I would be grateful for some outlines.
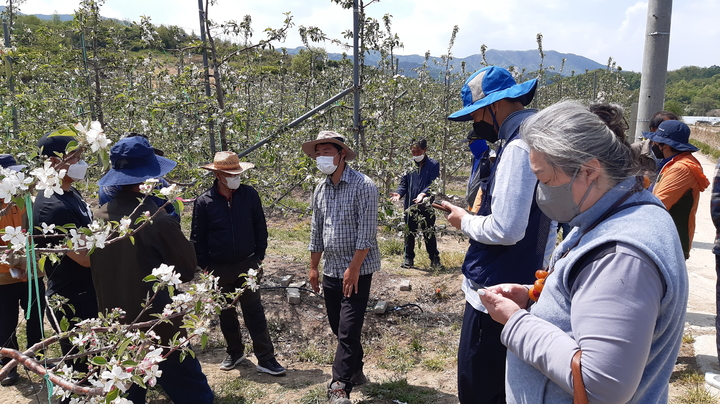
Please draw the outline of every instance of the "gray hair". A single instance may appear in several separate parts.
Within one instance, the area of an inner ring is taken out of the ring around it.
[[[614,185],[633,175],[637,170],[634,166],[633,152],[618,127],[622,119],[622,107],[609,104],[593,105],[589,108],[577,101],[568,100],[559,102],[539,112],[526,120],[520,130],[522,137],[531,149],[543,155],[549,165],[571,176],[585,163],[596,158],[604,168],[610,182]],[[605,111],[602,118],[597,115],[598,110]],[[614,121],[607,120],[609,115],[615,116]]]

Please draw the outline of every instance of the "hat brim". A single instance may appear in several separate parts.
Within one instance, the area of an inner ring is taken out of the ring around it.
[[[687,151],[691,152],[695,152],[699,150],[698,148],[693,145],[689,143],[683,143],[661,136],[654,132],[643,132],[643,136],[655,143],[659,143],[668,145],[677,150],[683,152]]]
[[[316,158],[317,154],[315,148],[316,144],[331,143],[336,144],[342,147],[346,151],[346,155],[345,160],[348,161],[355,159],[357,156],[355,152],[351,149],[343,142],[336,139],[326,138],[327,139],[322,139],[306,142],[302,144],[302,149],[308,156],[312,158]]]
[[[255,167],[253,163],[243,162],[239,162],[240,168],[238,169],[220,169],[216,167],[214,163],[208,164],[200,167],[207,170],[221,172],[233,175],[237,175],[247,170]]]
[[[538,82],[536,78],[523,83],[517,84],[506,89],[492,93],[470,105],[463,108],[448,116],[447,120],[458,121],[467,121],[472,120],[471,114],[479,109],[487,106],[502,99],[516,99],[521,102],[523,106],[528,105],[534,97]]]
[[[111,168],[98,182],[98,186],[131,185],[141,183],[152,178],[157,178],[165,175],[173,169],[178,164],[174,161],[154,154],[155,159],[152,163],[143,166],[123,169],[117,169]]]

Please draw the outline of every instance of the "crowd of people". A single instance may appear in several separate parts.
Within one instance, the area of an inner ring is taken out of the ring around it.
[[[402,176],[390,200],[402,204],[405,223],[403,268],[415,268],[415,246],[423,239],[432,268],[443,268],[434,228],[438,213],[444,210],[448,222],[467,236],[469,243],[461,271],[465,305],[457,357],[457,390],[460,403],[501,403],[668,402],[668,384],[681,344],[688,293],[686,262],[692,245],[699,194],[710,185],[693,153],[698,149],[689,142],[690,128],[666,110],[654,115],[644,141],[631,145],[625,140],[627,127],[621,107],[605,103],[586,104],[564,100],[540,111],[528,107],[537,91],[537,79],[518,84],[508,70],[489,65],[468,77],[461,90],[462,108],[448,117],[450,121],[472,122],[472,130],[461,140],[473,156],[464,207],[434,200],[440,164],[428,156],[428,140],[419,138],[407,146],[414,167]],[[57,170],[67,170],[62,180],[63,194],[38,195],[32,209],[32,222],[88,226],[94,218],[113,222],[148,211],[157,216],[134,237],[88,253],[66,252],[59,260],[46,265],[40,293],[66,297],[65,305],[46,312],[51,325],[59,331],[59,318],[86,319],[118,306],[128,313],[120,321],[131,321],[141,316],[141,304],[153,287],[142,279],[161,264],[173,265],[183,281],[190,281],[198,270],[214,273],[225,296],[232,296],[246,281],[245,274],[256,270],[260,277],[268,243],[267,225],[260,196],[253,187],[243,184],[241,174],[254,167],[230,151],[217,152],[212,163],[200,167],[214,174],[214,184],[195,200],[189,241],[181,231],[178,212],[168,211],[163,200],[143,195],[139,186],[152,178],[161,181],[177,165],[141,135],[131,134],[110,148],[111,169],[98,181],[102,205],[93,213],[72,183],[84,179],[87,168],[80,149],[65,152],[73,136],[44,136],[37,142],[41,152]],[[349,166],[357,156],[342,134],[327,129],[300,147],[324,175],[312,193],[308,280],[313,290],[324,297],[328,322],[337,342],[327,394],[330,404],[349,404],[353,387],[366,383],[361,335],[374,273],[382,268],[377,240],[379,192],[371,178]],[[246,290],[233,301],[228,297],[219,319],[227,355],[219,367],[228,372],[247,359],[235,302],[239,303],[260,373],[282,377],[287,370],[277,361],[259,291]],[[46,299],[29,302],[25,260],[0,265],[0,344],[17,349],[16,327],[19,307],[38,307],[28,321],[27,345],[39,342]],[[158,382],[174,403],[211,403],[214,397],[197,358],[175,353],[159,364],[163,373]],[[3,206],[0,226],[28,226],[24,210]],[[156,331],[163,344],[184,331],[178,321],[157,326]],[[713,185],[713,219],[720,232],[720,163]],[[171,300],[167,292],[161,292],[140,320],[148,320]],[[147,390],[135,384],[128,391],[128,400],[143,404]],[[22,170],[11,155],[0,155],[2,168]],[[4,387],[16,383],[19,377],[16,369],[1,382]],[[61,341],[63,354],[73,353],[72,343]],[[73,361],[74,367],[88,366],[82,361]],[[720,316],[720,284],[718,280],[718,312]],[[39,236],[38,246],[51,243]],[[558,244],[558,226],[565,231]],[[648,231],[648,224],[665,231]]]

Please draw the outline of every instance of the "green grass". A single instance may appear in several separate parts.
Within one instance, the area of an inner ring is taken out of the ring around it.
[[[415,367],[415,357],[413,348],[399,345],[398,342],[392,342],[385,347],[383,358],[379,359],[378,367],[396,372],[397,373],[405,374],[406,373]]]
[[[300,398],[299,403],[302,404],[322,404],[327,403],[328,399],[327,398],[327,392],[325,386],[319,386],[312,389]]]
[[[701,141],[694,139],[690,139],[690,143],[699,148],[700,152],[713,158],[716,159],[720,158],[720,150],[717,149]]]
[[[422,362],[422,367],[428,371],[439,372],[443,371],[445,369],[446,361],[439,358],[429,358],[431,359],[427,359]]]
[[[314,363],[320,365],[325,365],[332,364],[334,359],[334,352],[328,349],[328,345],[324,345],[321,349],[314,344],[308,345],[303,349],[297,352],[295,355],[298,361],[303,362],[307,362]]]
[[[260,399],[265,395],[264,390],[261,385],[241,378],[234,378],[225,382],[215,385],[214,389],[215,397],[214,404],[238,404],[253,403]]]
[[[718,397],[707,390],[705,387],[704,375],[698,371],[684,370],[677,375],[676,383],[680,385],[684,390],[682,394],[672,401],[673,404],[709,404],[718,403]]]
[[[402,255],[404,252],[404,242],[400,237],[392,238],[386,238],[382,237],[384,238],[379,238],[378,246],[382,257],[387,257],[397,255]]]
[[[363,393],[368,396],[374,398],[389,402],[400,402],[408,404],[425,404],[434,403],[438,393],[431,389],[424,387],[413,386],[408,383],[406,378],[401,379],[391,380],[381,383],[375,384],[371,384],[364,388]],[[371,401],[364,400],[363,403],[370,403]]]

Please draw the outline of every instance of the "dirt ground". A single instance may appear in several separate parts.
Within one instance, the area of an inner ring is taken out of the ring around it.
[[[367,313],[362,336],[365,353],[365,372],[371,383],[355,388],[351,397],[355,403],[403,403],[394,396],[378,394],[374,387],[387,382],[406,379],[409,389],[425,393],[424,403],[453,404],[458,402],[456,384],[456,355],[465,300],[459,287],[461,278],[460,266],[467,243],[455,234],[439,237],[439,246],[446,269],[435,272],[422,266],[428,260],[423,248],[418,249],[418,269],[403,269],[399,267],[403,256],[396,253],[383,259],[382,270],[374,275],[369,305],[370,310],[378,300],[388,301],[391,311],[382,315]],[[305,251],[307,239],[275,238],[271,237],[262,282],[264,303],[277,358],[289,370],[283,378],[257,373],[250,339],[244,334],[249,359],[232,372],[221,371],[218,366],[225,356],[224,345],[217,322],[206,349],[195,348],[211,386],[220,403],[325,403],[324,389],[330,378],[335,342],[328,325],[322,298],[306,290],[301,290],[301,304],[288,305],[284,289],[276,288],[282,276],[291,275],[294,281],[305,281],[308,255]],[[47,393],[40,379],[21,370],[23,376],[16,386],[0,388],[0,403],[47,403]],[[693,342],[684,343],[670,385],[672,403],[686,389],[678,381],[678,374],[700,371]],[[308,219],[293,219],[274,217],[269,222],[270,228],[288,230],[306,224]],[[163,394],[151,391],[148,397],[150,403],[169,403]],[[400,280],[410,280],[412,291],[399,291]],[[394,235],[382,234],[386,239]],[[710,311],[708,306],[701,311]]]

